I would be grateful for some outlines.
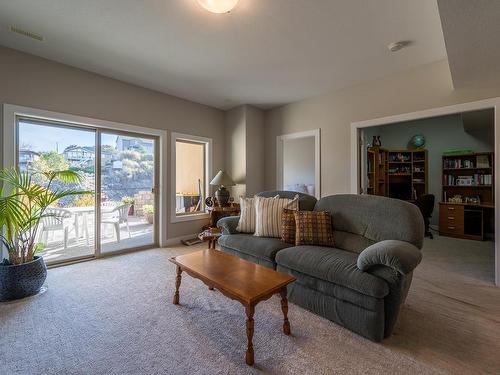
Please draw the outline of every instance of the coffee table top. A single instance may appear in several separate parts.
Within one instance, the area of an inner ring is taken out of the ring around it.
[[[181,269],[192,276],[201,280],[207,284],[216,288],[231,298],[236,299],[245,304],[254,304],[261,300],[268,298],[273,294],[279,292],[284,286],[296,280],[292,276],[255,264],[218,250],[208,249],[184,255],[177,256],[170,259],[171,262],[181,267]]]

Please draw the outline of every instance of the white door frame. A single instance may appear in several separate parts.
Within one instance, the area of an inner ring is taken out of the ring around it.
[[[87,127],[120,132],[127,132],[152,136],[158,138],[158,161],[161,165],[154,166],[159,173],[158,180],[158,204],[159,208],[158,221],[158,238],[159,246],[166,246],[167,240],[167,200],[168,167],[165,162],[167,153],[167,131],[139,126],[62,113],[21,106],[8,104],[3,104],[3,167],[11,167],[15,165],[16,161],[16,152],[17,138],[16,117],[21,116],[32,117],[45,120],[68,123]]]
[[[495,179],[495,189],[494,193],[495,199],[495,284],[500,287],[500,243],[499,239],[500,207],[499,203],[500,195],[500,182],[499,178],[500,168],[500,97],[441,107],[391,116],[369,120],[356,122],[351,123],[351,179],[350,183],[351,187],[351,193],[355,194],[359,194],[360,180],[359,130],[364,128],[422,119],[484,109],[495,109],[494,121]]]
[[[276,167],[276,184],[277,190],[283,190],[283,142],[287,140],[310,137],[314,137],[315,143],[315,195],[318,200],[321,196],[321,167],[320,163],[321,155],[320,144],[321,146],[320,133],[320,129],[315,129],[313,130],[294,133],[277,136],[276,151],[277,152],[276,159],[277,162]]]

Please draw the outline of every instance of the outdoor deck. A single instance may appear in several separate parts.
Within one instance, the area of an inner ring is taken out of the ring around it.
[[[49,234],[47,243],[43,252],[40,253],[48,263],[61,261],[94,254],[95,234],[93,219],[89,219],[86,224],[88,233],[88,244],[84,228],[79,227],[79,234],[77,239],[75,228],[70,226],[67,249],[64,249],[64,233],[62,230],[54,231]],[[153,225],[147,223],[143,217],[129,216],[130,237],[125,223],[120,225],[120,243],[117,240],[113,225],[101,225],[101,252],[105,253],[130,248],[134,248],[143,246],[154,243]]]

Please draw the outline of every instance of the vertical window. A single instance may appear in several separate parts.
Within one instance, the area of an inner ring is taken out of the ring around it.
[[[172,170],[173,176],[173,184],[175,195],[175,218],[180,218],[189,219],[189,216],[202,214],[205,213],[205,199],[208,193],[208,184],[210,161],[210,150],[211,140],[207,138],[176,134],[172,134],[172,156],[173,166]]]

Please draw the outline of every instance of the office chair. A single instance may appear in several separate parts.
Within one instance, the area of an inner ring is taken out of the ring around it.
[[[423,194],[417,198],[416,203],[415,203],[420,210],[424,219],[425,227],[425,236],[433,239],[433,236],[429,229],[430,219],[432,216],[435,200],[435,196],[432,194]]]

